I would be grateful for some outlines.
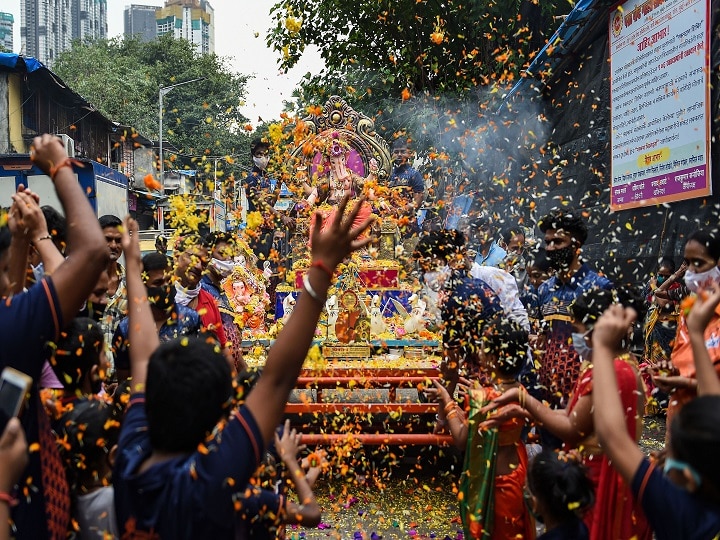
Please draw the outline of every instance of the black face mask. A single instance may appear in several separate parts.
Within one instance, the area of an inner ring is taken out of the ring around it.
[[[82,309],[78,313],[78,317],[87,317],[97,322],[100,322],[104,314],[107,304],[98,303],[94,303],[90,301],[87,301]]]
[[[563,248],[550,251],[546,251],[547,257],[553,269],[561,271],[568,270],[574,258],[577,249],[572,245]]]
[[[172,309],[174,305],[176,290],[175,286],[171,284],[157,287],[146,287],[149,301],[151,305],[164,312],[169,313]]]

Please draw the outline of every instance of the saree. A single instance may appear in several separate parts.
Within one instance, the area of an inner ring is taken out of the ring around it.
[[[578,449],[588,470],[588,475],[595,489],[595,505],[587,512],[583,518],[588,528],[591,540],[651,540],[652,532],[639,504],[635,500],[629,487],[611,465],[608,459],[601,451],[594,432],[579,444]],[[633,365],[634,361],[630,355],[624,355],[614,360],[614,367],[625,417],[627,431],[634,440],[638,441],[641,435],[644,404],[644,394],[639,373]],[[580,397],[592,394],[592,365],[581,374],[567,410],[571,414]]]
[[[535,539],[534,523],[524,502],[523,493],[527,468],[527,456],[524,445],[519,439],[522,423],[516,419],[512,419],[498,428],[481,430],[476,427],[487,418],[479,412],[482,407],[500,394],[492,389],[484,388],[480,399],[471,392],[470,405],[468,416],[469,427],[462,478],[460,488],[460,508],[465,538],[490,540],[513,539]],[[518,452],[518,466],[509,474],[496,476],[496,460],[499,446],[514,445]]]

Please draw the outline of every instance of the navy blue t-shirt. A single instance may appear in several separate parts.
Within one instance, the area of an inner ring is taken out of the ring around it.
[[[633,479],[632,490],[637,500],[641,502],[643,510],[654,532],[657,540],[676,540],[681,538],[685,540],[710,540],[720,533],[720,507],[710,503],[678,486],[665,476],[666,475],[646,458],[641,463]]]
[[[282,526],[284,522],[286,500],[284,496],[269,490],[249,485],[246,491],[239,500],[239,507],[237,518],[237,540],[271,540],[277,538],[277,532]]]
[[[171,459],[155,465],[141,473],[137,472],[140,466],[152,454],[143,394],[133,394],[121,430],[113,476],[117,520],[121,534],[133,532],[150,533],[162,539],[226,538],[231,540],[235,538],[235,522],[241,505],[235,503],[245,494],[245,488],[258,465],[263,452],[262,438],[254,417],[245,406],[233,413],[221,431],[192,454]]]
[[[45,414],[41,407],[37,385],[46,356],[46,343],[56,339],[63,324],[59,301],[51,277],[46,277],[25,292],[0,300],[0,371],[6,367],[10,366],[29,375],[34,381],[26,410],[21,414],[21,422],[25,431],[28,444],[30,447],[39,443],[40,416]],[[15,522],[19,538],[45,538],[48,534],[42,483],[41,454],[45,449],[29,453],[29,463],[18,484],[25,487],[30,479],[30,487],[25,495],[18,497],[20,504],[12,509],[12,518]]]
[[[445,283],[447,298],[442,306],[441,313],[443,324],[443,345],[451,348],[461,346],[471,352],[480,340],[483,322],[490,320],[497,314],[502,313],[502,307],[493,289],[483,280],[455,274]]]

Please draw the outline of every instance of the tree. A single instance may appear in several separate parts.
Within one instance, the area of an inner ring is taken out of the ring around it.
[[[178,154],[171,153],[165,158],[175,162],[168,166],[177,167],[178,161],[187,167],[203,169],[208,174],[219,164],[221,176],[223,167],[234,160],[214,160],[211,156],[247,156],[248,138],[243,128],[248,121],[238,110],[245,98],[247,76],[234,73],[228,68],[226,60],[214,54],[200,54],[189,41],[164,35],[151,42],[143,42],[136,37],[130,37],[84,42],[75,42],[70,50],[60,54],[53,69],[66,83],[111,119],[134,128],[144,135],[154,139],[158,139],[158,95],[160,87],[198,78],[204,79],[175,89],[164,97],[164,117],[163,140],[178,149]]]
[[[340,0],[283,0],[272,7],[274,26],[268,36],[268,44],[281,54],[280,68],[292,68],[309,45],[318,48],[327,68],[319,78],[307,80],[310,87],[350,79],[359,95],[381,96],[388,93],[397,98],[403,92],[407,95],[448,93],[463,96],[479,87],[494,83],[505,85],[513,83],[535,54],[546,42],[548,30],[554,29],[552,18],[562,0],[555,0],[541,3],[536,0],[492,0],[481,2],[474,0],[363,0],[355,2]],[[569,11],[571,4],[562,6]]]

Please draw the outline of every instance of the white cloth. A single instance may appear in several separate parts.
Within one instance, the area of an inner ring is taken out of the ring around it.
[[[88,494],[77,496],[77,517],[80,530],[80,535],[81,540],[87,540],[104,539],[109,538],[111,534],[113,538],[119,538],[114,505],[114,489],[110,486],[101,488]]]
[[[193,300],[198,297],[201,289],[201,283],[198,283],[197,287],[193,289],[187,289],[182,286],[177,280],[175,283],[176,290],[176,294],[175,301],[179,304],[186,306]]]
[[[522,326],[525,330],[530,331],[530,324],[527,311],[521,301],[516,280],[512,275],[501,269],[490,266],[482,266],[477,263],[473,263],[470,273],[471,277],[484,281],[495,293],[506,315],[512,320]]]

